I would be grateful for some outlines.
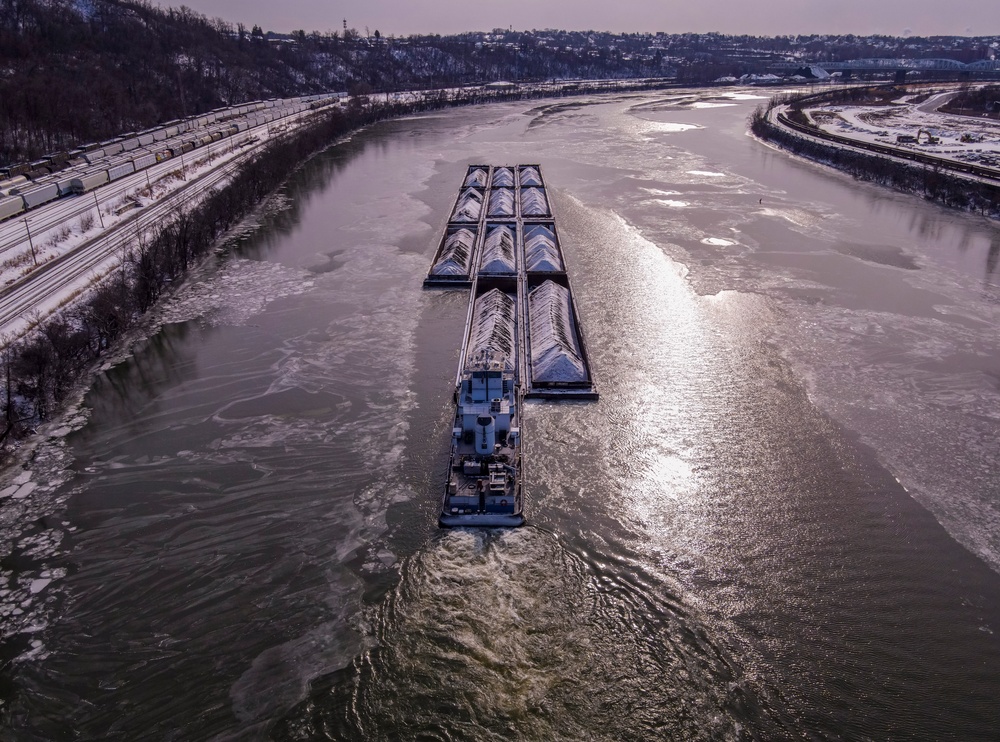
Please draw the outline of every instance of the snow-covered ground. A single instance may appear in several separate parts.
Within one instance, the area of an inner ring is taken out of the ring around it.
[[[70,205],[76,215],[40,231],[32,227],[35,221],[56,221],[36,212],[16,220],[22,239],[3,251],[0,266],[0,283],[6,286],[32,272],[36,264],[40,266],[75,249],[81,244],[133,217],[143,208],[157,202],[170,193],[214,168],[228,162],[234,155],[227,145],[212,152],[197,152],[186,156],[183,164],[180,158],[168,162],[153,175],[143,172],[131,178],[135,183],[110,195],[103,194],[99,190],[73,198],[67,202],[57,202],[52,205],[53,209]],[[32,238],[30,244],[27,236],[29,230]],[[237,153],[243,150],[237,145]]]
[[[947,159],[1000,168],[1000,122],[990,119],[940,113],[935,109],[951,95],[943,92],[921,103],[914,103],[915,96],[905,96],[885,106],[822,106],[806,109],[806,114],[820,128],[831,133],[868,142],[908,148]],[[919,143],[899,141],[899,137],[919,137]]]
[[[29,310],[13,312],[6,306],[13,296],[3,296],[0,308],[0,338],[17,338],[39,319],[50,315],[120,264],[123,238],[134,239],[137,233],[161,223],[162,219],[143,218],[151,209],[188,186],[297,126],[305,120],[306,114],[298,114],[279,122],[270,122],[157,165],[80,196],[61,199],[4,224],[0,237],[0,289],[17,283],[41,266],[74,253],[92,241],[107,234],[106,259],[98,264],[91,261],[82,272],[76,264],[61,265],[57,271],[77,273],[72,280],[62,280],[59,292],[36,302]],[[196,186],[185,193],[184,207],[194,206],[209,189]],[[135,229],[128,228],[125,235],[112,233],[125,223],[135,223]]]

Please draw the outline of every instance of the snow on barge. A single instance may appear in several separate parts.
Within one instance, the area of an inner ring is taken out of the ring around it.
[[[524,524],[520,419],[523,398],[596,399],[587,353],[556,227],[538,165],[497,166],[470,164],[424,286],[472,289],[456,383],[451,455],[439,520],[440,526],[510,527]]]

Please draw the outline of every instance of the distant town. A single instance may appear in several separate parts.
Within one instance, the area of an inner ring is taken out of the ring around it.
[[[501,55],[513,53],[520,63],[508,76],[513,80],[520,76],[533,80],[542,79],[556,60],[581,65],[594,60],[645,74],[655,71],[682,81],[709,82],[716,76],[738,76],[763,73],[797,64],[807,67],[817,64],[862,59],[947,59],[966,65],[984,61],[996,61],[1000,46],[1000,36],[982,37],[937,36],[924,38],[920,37],[865,36],[820,34],[773,37],[711,33],[647,33],[615,34],[591,31],[531,30],[521,31],[499,29],[444,37],[436,36],[385,37],[377,30],[362,34],[345,26],[339,35],[341,40],[373,48],[411,49],[424,47],[483,50]],[[262,39],[273,45],[298,44],[308,39],[331,39],[331,35],[306,34],[302,30],[292,34],[264,33],[258,29]]]
[[[1000,77],[997,59],[1000,37],[918,37],[806,35],[770,37],[658,32],[623,34],[589,31],[496,29],[445,36],[431,35],[396,37],[371,28],[356,29],[350,18],[339,19],[337,30],[274,32],[247,20],[245,24],[207,18],[186,7],[164,9],[142,2],[96,0],[85,3],[55,4],[32,2],[18,4],[16,13],[0,13],[0,135],[0,167],[168,122],[251,101],[339,92],[355,95],[490,85],[576,80],[656,78],[676,84],[763,83],[793,79],[887,79],[899,82],[967,76],[971,80]]]

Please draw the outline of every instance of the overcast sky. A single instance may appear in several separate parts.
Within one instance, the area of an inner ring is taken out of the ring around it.
[[[592,30],[619,32],[660,31],[671,33],[718,31],[724,33],[766,35],[810,33],[913,35],[1000,35],[1000,11],[996,0],[688,0],[684,2],[658,0],[326,0],[158,0],[163,7],[185,5],[205,15],[281,33],[298,29],[323,31],[340,30],[345,17],[349,28],[399,35],[422,33],[450,34],[465,31],[487,31],[494,28]]]

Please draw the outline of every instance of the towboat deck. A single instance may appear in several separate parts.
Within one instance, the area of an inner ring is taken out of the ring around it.
[[[447,513],[443,508],[439,522],[445,526],[469,526],[514,527],[524,523],[520,473],[521,469],[520,448],[517,442],[508,436],[498,443],[490,456],[482,457],[478,454],[473,440],[463,438],[460,421],[456,419],[455,437],[449,469],[446,496]]]

